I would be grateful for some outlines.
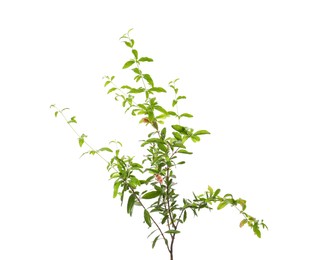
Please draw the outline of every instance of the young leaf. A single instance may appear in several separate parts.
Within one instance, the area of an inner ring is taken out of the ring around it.
[[[138,54],[137,50],[133,49],[132,52],[135,58],[138,59]]]
[[[145,208],[144,213],[144,219],[146,223],[150,228],[152,224],[151,222],[151,218],[149,213]]]
[[[173,134],[176,139],[181,141],[182,140],[182,136],[178,133],[177,132],[173,132]]]
[[[254,232],[257,237],[261,238],[261,233],[257,224],[258,223],[254,224],[253,229]]]
[[[219,194],[221,190],[219,189],[217,189],[214,194],[213,197],[215,197]]]
[[[135,73],[140,75],[142,73],[141,70],[137,69],[139,68],[135,68],[131,70],[134,72],[135,72]]]
[[[71,118],[68,122],[68,124],[73,123],[77,123],[76,118],[74,115],[72,118],[71,116]]]
[[[147,81],[150,86],[154,87],[154,83],[150,75],[148,74],[143,74],[143,78]]]
[[[219,210],[224,208],[228,203],[229,202],[224,201],[220,203],[217,208]]]
[[[200,135],[209,134],[211,133],[206,130],[200,130],[196,132],[195,131],[194,135]]]
[[[179,152],[177,153],[190,154],[194,154],[191,152],[186,151],[188,150],[181,149],[177,151]]]
[[[79,145],[81,148],[84,143],[86,141],[84,140],[87,136],[84,134],[82,134],[78,139]]]
[[[114,87],[110,89],[109,90],[107,93],[108,94],[116,90],[118,88]]]
[[[142,57],[138,60],[141,62],[153,62],[153,59],[146,57]]]
[[[128,200],[127,207],[127,212],[131,217],[132,215],[133,209],[135,201],[135,194],[131,194]]]
[[[150,91],[154,91],[160,93],[161,92],[165,92],[166,94],[166,90],[164,88],[160,87],[154,87],[149,89]]]
[[[178,100],[182,99],[186,99],[186,96],[178,96],[177,99]]]
[[[102,147],[104,148],[100,148],[99,151],[104,151],[113,152],[110,148],[106,147]]]
[[[200,137],[194,134],[194,135],[191,136],[191,140],[194,142],[199,142],[200,141]]]
[[[126,41],[124,42],[126,45],[127,46],[131,48],[133,47],[132,42],[129,42]]]
[[[158,191],[153,191],[146,193],[141,197],[144,199],[152,199],[158,197],[161,193]]]
[[[131,61],[128,61],[124,64],[123,69],[129,68],[131,66],[136,62],[133,60],[129,60]]]
[[[208,185],[208,190],[210,193],[210,195],[211,197],[214,193],[214,191],[212,187]]]
[[[247,219],[243,219],[240,223],[239,227],[240,226],[241,229],[247,222]]]
[[[179,116],[181,117],[185,117],[192,118],[193,116],[193,115],[186,113],[184,113]]]
[[[141,87],[139,88],[135,89],[137,88],[132,88],[128,93],[136,94],[144,92],[145,90],[145,89]]]
[[[173,100],[172,103],[172,107],[173,107],[177,104],[177,100]]]

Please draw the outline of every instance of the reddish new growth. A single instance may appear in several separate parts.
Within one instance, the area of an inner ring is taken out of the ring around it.
[[[142,118],[140,121],[140,123],[144,123],[149,124],[150,123],[149,119],[145,117],[146,118]]]
[[[155,177],[157,181],[161,184],[163,183],[163,179],[161,175],[157,174],[156,173]]]

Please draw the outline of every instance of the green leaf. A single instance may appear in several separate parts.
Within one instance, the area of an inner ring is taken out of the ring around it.
[[[176,132],[171,133],[173,134],[176,139],[181,141],[182,140],[182,136],[178,133]]]
[[[186,96],[178,96],[177,99],[178,100],[182,99],[186,99]]]
[[[148,74],[143,74],[143,77],[148,83],[150,85],[153,87],[154,87],[154,83],[150,75]]]
[[[144,212],[144,219],[146,223],[150,228],[152,224],[151,219],[149,212],[145,209]]]
[[[209,134],[211,133],[206,130],[200,130],[196,132],[195,131],[194,135],[200,135]]]
[[[129,60],[131,61],[128,61],[124,64],[123,69],[129,68],[131,66],[136,62],[133,60]]]
[[[137,50],[133,49],[132,52],[136,59],[138,59],[138,54]]]
[[[164,232],[166,233],[173,234],[177,234],[181,232],[177,230],[168,230]]]
[[[184,113],[179,116],[181,117],[185,117],[192,118],[193,116],[193,115],[186,113]]]
[[[240,223],[239,227],[240,225],[240,229],[241,228],[246,224],[248,220],[247,219],[243,219]]]
[[[116,90],[118,88],[114,87],[110,89],[109,90],[107,93],[108,94]]]
[[[117,194],[118,194],[118,192],[121,182],[117,182],[117,180],[114,184],[113,198],[116,198]]]
[[[142,147],[146,145],[146,144],[153,143],[164,143],[164,141],[162,139],[158,138],[151,138],[147,140],[141,145]]]
[[[152,246],[152,248],[154,248],[158,239],[160,235],[158,235],[158,237],[157,235],[153,241]]]
[[[253,227],[253,230],[256,236],[260,238],[261,238],[261,233],[257,224],[256,222]]]
[[[126,45],[127,46],[131,48],[133,47],[132,43],[130,42],[124,41],[124,42]]]
[[[187,218],[187,211],[185,210],[183,214],[183,222],[185,222]]]
[[[228,203],[227,201],[224,201],[220,203],[217,208],[219,210],[223,209]]]
[[[131,70],[134,72],[135,72],[135,73],[140,75],[142,73],[141,70],[137,69],[139,68],[135,68]]]
[[[190,154],[194,154],[191,152],[186,151],[188,150],[181,149],[177,151],[179,152],[177,153]]]
[[[172,128],[177,131],[181,133],[184,133],[185,132],[185,128],[179,125],[172,125]]]
[[[168,114],[173,116],[177,116],[177,114],[173,111],[168,111]]]
[[[144,199],[152,199],[158,197],[161,193],[158,191],[153,191],[146,193],[141,197]]]
[[[78,139],[79,145],[81,148],[84,143],[86,141],[84,140],[87,136],[84,134],[82,134]]]
[[[145,89],[141,87],[139,88],[135,89],[137,88],[132,88],[128,93],[136,94],[144,92],[145,90]]]
[[[105,87],[111,83],[111,81],[109,80],[105,82],[104,87]]]
[[[130,178],[129,185],[133,188],[135,189],[137,186],[140,186],[140,182],[135,176],[131,176]]]
[[[173,147],[186,148],[181,141],[176,141],[173,145]]]
[[[168,148],[163,144],[161,143],[156,144],[158,145],[159,149],[166,153],[168,152]]]
[[[160,87],[153,87],[148,90],[153,91],[160,93],[163,92],[167,93],[166,92],[166,90],[164,88]]]
[[[56,118],[59,112],[57,110],[54,114]]]
[[[194,135],[191,136],[191,140],[194,142],[196,142],[200,141],[200,137],[194,134]]]
[[[123,89],[127,89],[131,90],[133,88],[127,85],[124,85],[120,88]]]
[[[71,116],[71,118],[68,122],[68,124],[73,123],[77,123],[76,118],[74,115],[72,118]]]
[[[161,138],[164,139],[166,138],[166,131],[167,131],[165,127],[161,130]]]
[[[157,104],[154,108],[160,112],[162,112],[162,113],[167,115],[168,113],[164,108],[158,105]]]
[[[214,193],[214,191],[212,187],[208,185],[208,190],[210,193],[210,195],[211,197]]]
[[[99,151],[104,151],[113,152],[113,150],[111,150],[111,149],[107,147],[102,147],[104,148],[100,148]]]
[[[132,216],[133,209],[135,201],[135,194],[131,194],[128,200],[127,207],[127,213],[131,215],[129,216]]]
[[[152,59],[148,57],[142,57],[138,60],[141,62],[153,62],[153,59]]]
[[[217,189],[214,194],[213,197],[215,197],[219,194],[221,190],[219,189]]]
[[[172,107],[173,107],[177,104],[177,100],[173,100],[172,103]]]

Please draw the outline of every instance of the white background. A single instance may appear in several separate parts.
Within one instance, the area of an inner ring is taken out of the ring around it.
[[[319,1],[141,1],[2,1],[0,5],[0,111],[1,115],[0,212],[0,260],[27,259],[91,260],[114,259],[169,259],[161,242],[153,249],[140,211],[136,210],[132,219],[112,196],[112,183],[103,161],[95,157],[78,157],[84,150],[79,150],[76,137],[60,117],[55,119],[49,107],[53,102],[60,107],[71,107],[70,116],[77,115],[79,131],[88,134],[88,141],[98,148],[116,138],[125,144],[125,150],[132,154],[136,152],[145,129],[136,119],[124,114],[119,104],[106,94],[102,79],[103,75],[116,75],[116,84],[132,84],[126,72],[121,70],[122,64],[131,57],[128,49],[119,42],[119,37],[129,29],[134,28],[132,35],[142,56],[151,56],[155,62],[144,67],[154,78],[156,85],[166,87],[169,81],[179,77],[178,88],[188,99],[181,103],[180,110],[195,115],[192,120],[182,122],[211,132],[212,136],[204,136],[201,142],[190,147],[194,154],[187,158],[187,165],[178,169],[179,190],[187,196],[204,191],[208,185],[247,200],[249,213],[265,221],[271,229],[258,240],[248,228],[239,229],[240,216],[231,207],[221,211],[203,212],[198,219],[191,216],[176,241],[175,259],[320,259],[320,185],[321,125],[320,121],[321,11]]]

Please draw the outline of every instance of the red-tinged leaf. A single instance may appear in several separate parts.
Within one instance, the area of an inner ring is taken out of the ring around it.
[[[241,229],[247,222],[247,219],[243,219],[240,223],[239,227],[240,226]]]

